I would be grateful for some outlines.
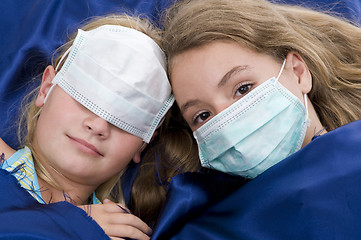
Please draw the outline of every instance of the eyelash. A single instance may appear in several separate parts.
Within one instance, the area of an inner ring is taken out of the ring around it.
[[[236,90],[234,92],[234,98],[240,98],[245,95],[251,90],[254,84],[249,82],[244,82],[242,83],[241,83],[236,86]],[[193,118],[192,119],[192,125],[194,126],[198,126],[196,125],[202,124],[212,115],[211,113],[204,110],[202,110],[195,114]],[[238,96],[237,97],[237,92],[243,87],[247,87],[246,92],[240,94],[242,95]],[[202,120],[202,122],[198,122],[198,119],[200,119],[201,115],[206,113],[209,114],[206,119]]]
[[[195,115],[192,120],[192,125],[195,126],[196,126],[205,122],[211,115],[211,113],[203,110],[204,111],[201,111],[195,114]],[[201,115],[205,113],[207,113],[210,115],[206,117],[208,118],[206,119],[201,122],[197,122]]]
[[[249,93],[252,88],[254,84],[249,82],[244,82],[242,83],[241,83],[236,86],[236,91],[235,89],[234,94],[235,98],[240,98],[245,95]],[[240,96],[237,96],[237,92],[241,92],[238,90],[241,90],[239,89],[243,87],[247,87],[246,92],[242,93],[240,93]]]

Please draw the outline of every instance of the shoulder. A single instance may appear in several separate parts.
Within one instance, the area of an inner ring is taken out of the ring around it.
[[[5,155],[5,159],[9,158],[12,154],[13,155],[16,151],[8,145],[0,138],[0,156],[3,152]]]

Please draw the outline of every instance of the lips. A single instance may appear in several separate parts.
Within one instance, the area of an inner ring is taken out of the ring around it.
[[[91,144],[86,141],[81,139],[68,136],[75,146],[81,151],[85,153],[89,154],[93,156],[103,156],[94,145]]]

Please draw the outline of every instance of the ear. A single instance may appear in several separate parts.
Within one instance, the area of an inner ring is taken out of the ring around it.
[[[307,65],[303,59],[298,53],[294,52],[291,52],[287,54],[287,56],[286,61],[289,68],[297,78],[299,87],[303,94],[305,94],[309,93],[312,87],[312,77]]]
[[[135,155],[134,154],[133,160],[135,163],[139,163],[141,160],[141,155],[142,151],[146,148],[147,144],[144,142],[140,149],[139,149]]]
[[[44,104],[44,102],[49,90],[52,85],[51,81],[52,81],[56,74],[55,75],[55,70],[53,66],[49,65],[44,71],[43,73],[41,86],[40,87],[39,93],[35,101],[35,105],[38,107],[42,107]]]
[[[135,163],[139,163],[141,160],[141,154],[144,150],[148,144],[144,143],[143,143],[142,147],[138,150],[138,152],[134,155],[133,160]],[[156,130],[153,135],[150,141],[151,143],[154,139],[158,134],[158,130]]]

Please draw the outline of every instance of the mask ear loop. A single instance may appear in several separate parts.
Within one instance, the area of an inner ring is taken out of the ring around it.
[[[286,63],[286,59],[284,59],[284,60],[279,73],[274,84],[275,85],[278,81],[282,73]]]
[[[56,67],[55,69],[56,73],[59,69],[60,64],[63,62],[64,58],[68,55],[72,48],[72,46],[68,48],[61,58]]]
[[[305,122],[308,128],[310,126],[311,120],[309,119],[308,106],[307,99],[307,95],[306,93],[302,96],[304,96],[304,101],[305,113],[306,111],[305,116]],[[286,60],[287,59],[284,59],[281,69],[278,75],[274,84],[276,84],[278,81],[282,73],[285,66]]]
[[[45,105],[46,100],[47,102],[48,97],[52,91],[56,84],[54,84],[50,87],[49,92],[48,90],[46,97],[45,95],[44,103]]]
[[[305,116],[305,122],[308,128],[309,126],[310,128],[311,120],[309,118],[308,108],[307,95],[308,94],[304,93],[304,102],[306,115]]]
[[[64,58],[68,55],[72,48],[72,47],[73,46],[69,47],[63,55],[55,68],[55,72],[58,72],[60,64],[64,61]],[[44,105],[46,101],[47,101],[48,97],[52,91],[54,87],[56,84],[55,82],[50,88],[44,100]]]
[[[41,107],[38,111],[33,117],[32,120],[36,119],[40,114],[40,112],[41,112],[43,107]]]

